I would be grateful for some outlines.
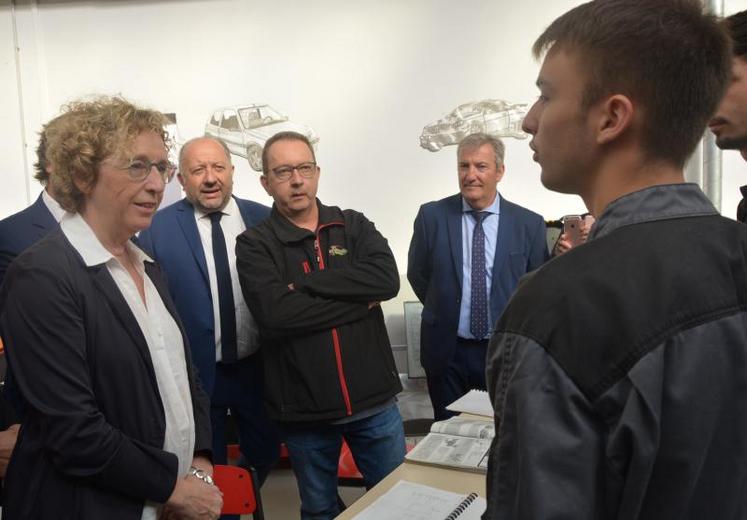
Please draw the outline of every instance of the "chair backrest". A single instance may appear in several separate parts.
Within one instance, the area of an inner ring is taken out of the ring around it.
[[[355,485],[360,486],[364,485],[362,476],[355,463],[353,456],[347,443],[343,440],[340,454],[338,462],[338,480],[344,481],[342,485]]]
[[[223,494],[223,507],[220,514],[252,514],[254,520],[264,520],[260,496],[259,497],[256,475],[253,468],[247,469],[238,466],[220,465],[214,465],[213,480]]]

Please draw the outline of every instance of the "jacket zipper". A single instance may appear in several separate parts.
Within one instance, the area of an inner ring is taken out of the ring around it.
[[[349,393],[343,368],[339,335],[337,329],[333,327],[331,331],[336,361],[338,376],[344,401],[346,408],[346,412],[348,416],[352,415],[352,410]],[[317,261],[320,270],[325,270],[325,265],[320,245],[320,238],[319,234],[322,229],[329,226],[343,224],[339,222],[333,222],[322,225],[317,228],[315,236],[314,247]]]

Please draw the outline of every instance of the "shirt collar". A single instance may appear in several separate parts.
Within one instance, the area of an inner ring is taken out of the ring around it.
[[[593,226],[589,238],[594,239],[608,234],[619,228],[630,225],[653,221],[709,215],[719,215],[716,209],[697,184],[689,183],[672,184],[652,186],[623,196],[610,203]]]
[[[229,200],[226,205],[221,211],[223,215],[233,216],[239,212],[238,207],[233,197],[234,196],[229,196]],[[200,219],[208,217],[212,212],[205,212],[193,205],[196,217]]]
[[[47,208],[50,212],[57,223],[59,223],[68,212],[50,195],[45,188],[42,192],[42,198]]]
[[[501,198],[500,194],[496,193],[495,199],[491,205],[480,211],[482,211],[494,214],[500,215],[500,202]],[[468,204],[466,200],[462,196],[462,212],[465,213],[476,211]]]
[[[314,232],[297,226],[279,212],[276,204],[273,204],[270,220],[270,224],[279,240],[284,243],[298,242],[314,236]],[[317,230],[325,227],[334,226],[345,226],[345,220],[344,215],[341,209],[335,206],[324,206],[317,197],[316,202],[318,209],[318,217]]]
[[[67,213],[60,223],[60,227],[68,240],[71,244],[81,256],[87,267],[103,264],[114,258],[111,252],[108,251],[98,239],[91,228],[79,213]],[[153,260],[144,252],[130,241],[127,241],[126,246],[134,259],[139,263],[148,262],[153,263]]]

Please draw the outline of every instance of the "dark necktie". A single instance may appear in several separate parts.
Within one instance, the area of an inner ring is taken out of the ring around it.
[[[227,363],[235,362],[237,357],[236,320],[234,298],[225,238],[220,223],[222,213],[219,211],[209,214],[212,226],[212,246],[217,280],[219,309],[221,332],[221,346],[222,362]]]
[[[484,339],[488,331],[488,318],[486,280],[485,253],[485,236],[481,221],[490,214],[487,212],[480,212],[474,211],[473,215],[475,219],[475,226],[472,240],[471,263],[471,291],[470,314],[470,331],[476,340],[480,340]]]

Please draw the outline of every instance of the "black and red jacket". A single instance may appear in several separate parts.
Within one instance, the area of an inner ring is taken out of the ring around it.
[[[259,326],[265,370],[266,401],[272,418],[281,421],[321,421],[338,419],[361,412],[385,402],[402,390],[381,310],[378,305],[369,310],[369,303],[392,299],[399,291],[399,276],[396,263],[386,240],[361,213],[322,205],[318,200],[319,222],[316,233],[297,227],[273,208],[271,216],[260,224],[245,231],[237,240],[237,268],[246,303]]]

